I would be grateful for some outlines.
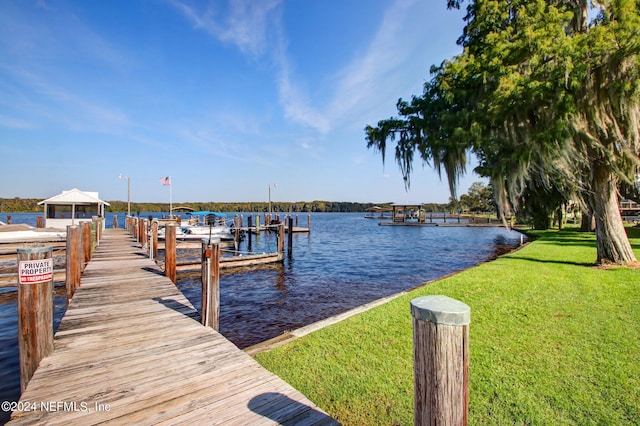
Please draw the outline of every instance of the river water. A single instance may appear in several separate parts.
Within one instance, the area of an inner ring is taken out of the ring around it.
[[[488,260],[521,242],[521,233],[495,227],[417,227],[379,226],[377,219],[365,219],[363,213],[313,213],[311,217],[311,233],[294,233],[292,253],[287,255],[283,264],[231,273],[223,272],[220,279],[220,332],[242,349],[283,333],[345,311],[368,302],[415,287],[425,282]],[[16,401],[19,397],[19,374],[17,340],[17,307],[14,289],[0,289],[0,401]],[[178,287],[199,311],[201,304],[200,274],[178,273]],[[251,252],[275,252],[277,243],[275,234],[264,233],[251,239]],[[59,322],[66,306],[63,290],[56,298],[54,328]],[[11,214],[13,223],[35,224],[37,214]],[[299,226],[307,226],[307,214],[299,214]],[[247,252],[249,240],[245,238],[238,250]],[[113,214],[107,213],[106,220],[107,228],[113,225]],[[123,227],[124,215],[118,214],[118,223]],[[0,425],[7,417],[0,410]],[[6,222],[6,214],[0,214],[0,221]]]

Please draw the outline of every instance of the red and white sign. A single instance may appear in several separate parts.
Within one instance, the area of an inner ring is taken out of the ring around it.
[[[19,265],[18,275],[20,284],[30,284],[47,282],[53,280],[53,261],[52,257],[47,259],[20,261]]]

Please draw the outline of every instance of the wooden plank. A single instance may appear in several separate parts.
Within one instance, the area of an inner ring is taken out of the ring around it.
[[[199,424],[216,424],[227,422],[238,424],[268,424],[290,422],[298,424],[337,424],[334,420],[285,382],[263,368],[252,358],[212,329],[201,325],[197,320],[198,312],[153,262],[143,256],[142,251],[124,230],[108,229],[86,270],[56,334],[53,353],[43,359],[21,398],[21,404],[34,403],[35,411],[14,412],[10,425],[31,424],[180,424],[188,422]]]

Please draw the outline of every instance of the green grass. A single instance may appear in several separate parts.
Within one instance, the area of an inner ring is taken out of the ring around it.
[[[593,266],[596,256],[594,236],[573,230],[536,232],[539,239],[518,251],[418,289],[403,297],[256,357],[260,363],[286,380],[344,425],[389,425],[413,423],[413,390],[412,325],[409,305],[411,299],[425,295],[443,294],[468,304],[471,309],[470,344],[470,394],[469,423],[487,425],[524,424],[551,425],[597,424],[601,425],[640,424],[640,271],[627,268],[602,269]],[[640,259],[640,229],[628,229],[636,254]]]

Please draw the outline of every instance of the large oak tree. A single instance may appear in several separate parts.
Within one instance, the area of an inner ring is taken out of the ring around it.
[[[490,179],[501,213],[518,208],[526,195],[576,197],[596,216],[597,262],[622,264],[636,261],[624,229],[618,206],[619,183],[634,181],[640,162],[640,0],[590,1],[586,0],[476,0],[467,2],[466,26],[458,42],[464,49],[461,54],[431,69],[432,79],[427,83],[423,94],[397,104],[399,117],[380,121],[376,127],[365,128],[368,147],[380,150],[384,158],[388,142],[395,142],[395,156],[408,186],[415,156],[446,173],[454,197],[459,176],[465,171],[467,152],[472,151],[480,162],[475,172]],[[449,7],[460,7],[465,1],[448,0]]]

